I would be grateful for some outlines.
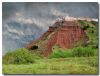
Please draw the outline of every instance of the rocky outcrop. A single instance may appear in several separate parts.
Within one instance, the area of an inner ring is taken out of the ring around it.
[[[70,48],[74,47],[75,43],[76,43],[81,40],[84,42],[88,41],[87,40],[87,37],[84,31],[85,30],[82,30],[80,26],[82,26],[76,21],[58,21],[60,22],[55,22],[55,24],[54,25],[49,27],[48,31],[43,34],[40,38],[35,41],[31,42],[28,46],[27,44],[27,48],[32,50],[31,47],[36,44],[37,44],[37,47],[39,44],[40,49],[41,50],[43,55],[46,56],[48,56],[52,51],[52,47],[55,45],[59,45],[59,47],[64,48]],[[47,48],[41,49],[41,48],[45,46]],[[42,44],[40,46],[39,42],[41,41]]]

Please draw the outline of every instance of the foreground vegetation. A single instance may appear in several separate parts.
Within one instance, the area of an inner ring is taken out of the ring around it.
[[[50,58],[44,58],[41,56],[34,54],[33,54],[28,50],[24,48],[15,50],[14,52],[10,52],[6,53],[3,57],[3,74],[98,74],[98,53],[97,55],[98,51],[96,49],[92,50],[91,48],[85,48],[79,47],[67,50],[68,49],[63,50],[65,49],[58,48],[56,45],[55,48],[52,53],[49,57]],[[92,52],[89,51],[93,50],[92,51]]]
[[[60,58],[44,59],[40,59],[35,62],[36,63],[26,64],[18,64],[20,65],[15,64],[11,64],[7,65],[3,64],[3,74],[98,74],[98,57],[71,57],[67,58]]]
[[[3,63],[6,64],[23,64],[30,63],[34,63],[36,59],[40,59],[41,57],[35,54],[33,54],[28,50],[24,48],[20,48],[20,49],[15,50],[12,52],[10,52],[10,51],[6,53],[3,57]]]
[[[53,51],[49,57],[50,58],[60,58],[73,57],[87,57],[94,56],[98,56],[98,49],[97,49],[90,47],[83,47],[79,46],[81,47],[77,47],[70,49],[64,49],[57,47],[59,46],[54,46],[52,50]]]

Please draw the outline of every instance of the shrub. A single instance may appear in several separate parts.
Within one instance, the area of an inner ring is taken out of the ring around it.
[[[92,24],[96,26],[98,25],[98,22],[95,21],[91,21]]]
[[[12,63],[14,63],[15,60],[14,55],[12,52],[7,52],[3,57],[3,63],[7,64]]]
[[[18,49],[12,52],[7,52],[3,57],[3,63],[8,64],[22,64],[31,63],[35,62],[35,59],[39,59],[40,57],[32,54],[30,51],[24,48],[20,48],[22,49]]]
[[[98,22],[94,21],[89,21],[83,20],[79,20],[79,24],[80,23],[83,30],[85,30],[86,34],[87,35],[89,39],[89,43],[88,46],[92,46],[90,47],[97,49],[98,47]]]
[[[54,46],[52,50],[53,51],[49,57],[50,58],[62,58],[71,57],[72,55],[71,51],[72,53],[72,51],[67,49],[66,51],[66,49],[62,49],[58,46]]]
[[[85,20],[79,20],[79,23],[83,26],[81,26],[83,30],[87,30],[89,27],[90,22],[89,22]]]
[[[55,52],[54,52],[48,57],[51,58],[62,58],[71,57],[72,55],[71,51],[66,51],[60,50]]]
[[[73,56],[80,57],[85,57],[94,56],[96,54],[94,53],[98,51],[94,51],[96,50],[91,48],[92,47],[77,47],[73,49],[72,54]]]
[[[55,47],[57,48],[53,48],[53,51],[49,57],[50,58],[60,58],[73,57],[85,57],[94,56],[98,56],[98,50],[96,49],[91,48],[93,47],[76,47],[72,49],[63,49],[59,48]]]

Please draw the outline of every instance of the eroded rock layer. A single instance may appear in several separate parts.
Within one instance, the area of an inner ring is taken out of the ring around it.
[[[52,47],[55,45],[57,45],[61,48],[70,48],[74,47],[77,42],[81,41],[85,43],[87,41],[87,37],[83,29],[82,29],[80,24],[76,21],[58,21],[60,22],[55,22],[55,23],[54,25],[49,27],[48,31],[43,34],[40,38],[35,41],[33,41],[28,45],[27,46],[28,49],[33,50],[35,50],[31,48],[35,45],[39,46],[38,47],[38,49],[36,49],[41,51],[41,54],[45,55],[43,56],[48,56],[52,51]]]

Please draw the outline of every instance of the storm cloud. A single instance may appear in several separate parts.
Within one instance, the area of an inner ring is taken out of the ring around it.
[[[11,49],[12,50],[18,48],[23,47],[27,44],[32,40],[36,39],[44,33],[48,28],[48,27],[53,25],[54,20],[60,17],[63,17],[69,15],[69,16],[80,17],[85,17],[98,18],[99,14],[98,9],[98,3],[67,3],[68,2],[62,3],[47,3],[49,2],[41,3],[34,3],[26,2],[28,3],[23,2],[19,3],[3,2],[2,5],[2,26],[3,34],[2,32],[3,41],[2,39],[3,52],[4,54],[7,50]]]

